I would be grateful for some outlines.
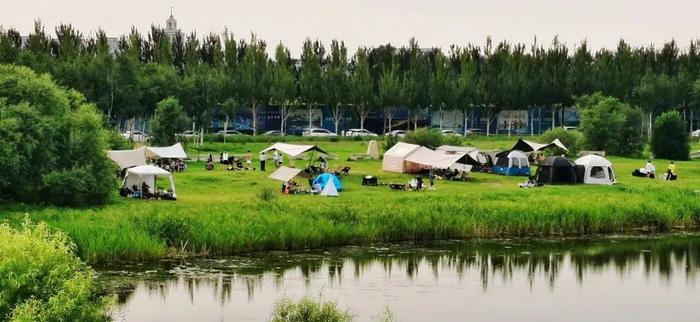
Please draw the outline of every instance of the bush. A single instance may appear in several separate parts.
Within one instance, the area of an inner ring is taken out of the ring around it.
[[[463,137],[455,135],[447,135],[442,138],[442,144],[440,145],[460,146],[461,146],[463,141]]]
[[[383,149],[385,153],[387,151],[390,149],[399,141],[397,137],[396,136],[388,135],[384,137]]]
[[[585,147],[592,150],[605,150],[608,154],[627,155],[639,155],[643,147],[641,136],[641,112],[637,109],[612,97],[605,96],[599,93],[583,96],[576,101],[581,113],[581,121],[580,130],[585,139]]]
[[[403,140],[404,142],[419,145],[424,146],[431,149],[434,149],[442,145],[443,140],[443,136],[438,129],[420,128],[414,131],[408,132]]]
[[[677,112],[666,112],[655,119],[653,130],[651,144],[651,149],[656,158],[663,158],[675,160],[687,160],[689,157],[689,143],[688,134],[686,133],[685,126],[680,116]]]
[[[578,131],[568,131],[560,127],[559,127],[548,130],[542,134],[540,141],[548,143],[553,141],[554,139],[558,139],[569,149],[568,154],[573,156],[577,155],[577,154],[584,142],[584,138],[582,134]]]
[[[305,297],[298,301],[296,301],[286,298],[280,300],[276,303],[270,322],[347,322],[352,321],[353,317],[349,312],[339,309],[335,302],[327,302],[317,301],[309,297]]]
[[[107,321],[106,311],[109,302],[99,296],[93,278],[93,271],[81,262],[74,254],[75,247],[62,232],[51,233],[47,225],[43,223],[33,225],[27,221],[20,230],[11,229],[7,224],[0,225],[0,320],[23,321]]]
[[[269,202],[273,200],[277,197],[276,190],[272,188],[264,188],[257,192],[258,201],[259,200],[263,202]]]
[[[85,98],[77,92],[59,87],[46,75],[38,75],[26,67],[0,65],[0,155],[0,195],[22,202],[44,202],[60,205],[74,206],[103,204],[107,201],[116,185],[114,166],[105,154],[109,133],[103,128],[103,121],[94,105],[86,103]]]

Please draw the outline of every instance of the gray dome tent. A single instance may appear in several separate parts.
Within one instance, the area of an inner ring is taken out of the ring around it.
[[[576,164],[567,158],[559,156],[555,156],[547,159],[539,164],[536,174],[536,182],[543,184],[577,184]]]

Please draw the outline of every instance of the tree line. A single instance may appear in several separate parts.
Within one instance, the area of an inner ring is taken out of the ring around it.
[[[214,116],[227,120],[241,109],[250,110],[255,130],[260,109],[269,105],[280,110],[280,130],[287,130],[286,122],[292,109],[305,110],[311,127],[313,111],[320,106],[328,106],[337,129],[343,117],[355,114],[362,129],[370,113],[376,111],[384,115],[384,129],[392,129],[398,108],[407,108],[412,127],[417,127],[420,114],[426,108],[436,112],[441,127],[444,113],[451,110],[462,113],[465,126],[475,111],[489,120],[486,131],[501,110],[527,110],[530,115],[540,106],[551,110],[553,127],[557,118],[563,119],[564,108],[575,104],[576,98],[598,92],[639,108],[644,112],[645,131],[649,132],[654,118],[664,112],[674,110],[681,114],[689,130],[696,128],[694,113],[700,103],[700,40],[694,40],[682,47],[672,39],[658,48],[651,46],[633,46],[621,39],[615,49],[591,50],[585,40],[570,48],[555,37],[547,46],[535,39],[532,44],[494,42],[489,38],[482,44],[454,45],[444,52],[437,48],[422,49],[414,39],[399,47],[389,44],[371,48],[361,47],[351,54],[343,41],[334,40],[329,44],[307,38],[303,44],[300,58],[293,58],[286,44],[276,44],[273,56],[268,55],[268,43],[252,34],[248,39],[236,39],[229,33],[203,35],[178,33],[171,39],[161,27],[152,26],[146,35],[134,28],[119,38],[117,51],[110,50],[107,34],[101,30],[86,36],[69,24],[59,25],[51,38],[40,21],[36,21],[34,30],[25,41],[15,29],[0,30],[0,63],[23,65],[42,73],[50,73],[58,83],[81,92],[103,112],[110,123],[132,118],[154,116],[158,102],[168,97],[178,98],[190,118],[204,130]]]

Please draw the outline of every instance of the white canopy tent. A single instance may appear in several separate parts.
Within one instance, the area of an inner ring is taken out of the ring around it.
[[[276,180],[285,181],[285,182],[290,180],[299,174],[302,170],[302,169],[291,168],[283,166],[282,166],[271,174],[268,178],[274,179]]]
[[[149,193],[156,193],[157,183],[157,177],[169,177],[170,188],[173,198],[176,198],[176,194],[174,182],[172,174],[170,172],[158,167],[149,165],[142,165],[127,169],[125,177],[123,182],[123,186],[130,187],[136,185],[140,190],[144,181],[149,187]]]
[[[408,163],[406,162],[406,158],[421,147],[417,145],[400,142],[398,142],[386,152],[383,157],[382,170],[386,171],[402,173],[407,172],[414,172],[420,170],[420,168],[410,168]]]
[[[145,156],[145,149],[146,148],[142,147],[137,149],[131,150],[111,150],[107,151],[108,157],[114,161],[119,167],[123,169],[147,164]]]
[[[317,146],[313,145],[301,145],[282,143],[276,143],[271,146],[260,152],[262,153],[266,153],[270,151],[274,151],[275,150],[287,155],[291,158],[295,158],[304,153],[311,151],[316,151],[320,153],[326,155],[330,155],[322,150]]]
[[[575,160],[575,164],[584,168],[583,179],[583,183],[588,184],[598,184],[611,185],[616,183],[616,177],[611,163],[603,157],[595,155],[588,155]]]
[[[166,147],[145,147],[145,157],[151,159],[187,159],[188,157],[183,148],[180,142],[173,145]]]

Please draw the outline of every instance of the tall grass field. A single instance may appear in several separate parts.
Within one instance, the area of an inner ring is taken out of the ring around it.
[[[330,161],[330,168],[351,167],[350,175],[343,178],[344,190],[337,199],[308,195],[281,195],[281,182],[266,178],[275,168],[268,160],[268,171],[224,171],[217,165],[214,171],[206,171],[202,162],[190,162],[188,171],[174,175],[178,194],[178,201],[135,200],[118,197],[116,191],[112,202],[104,207],[82,209],[13,204],[0,206],[0,220],[18,226],[27,215],[35,222],[41,221],[68,234],[76,244],[81,258],[91,263],[121,259],[140,260],[179,255],[213,255],[268,250],[290,250],[339,245],[371,243],[382,241],[454,239],[477,237],[585,235],[639,231],[660,232],[679,229],[696,229],[700,223],[700,161],[676,162],[679,181],[631,177],[632,170],[644,166],[646,159],[611,157],[620,184],[613,186],[578,185],[572,186],[549,186],[527,189],[518,188],[518,183],[525,181],[524,177],[508,177],[484,173],[472,173],[468,182],[437,181],[436,189],[419,192],[390,191],[387,186],[367,187],[361,185],[362,176],[376,175],[382,183],[407,183],[412,175],[381,172],[381,160],[347,161],[349,154],[366,152],[367,141],[342,140],[312,142],[338,158]],[[187,149],[193,158],[204,158],[211,150],[218,160],[218,153],[225,150],[232,154],[242,154],[249,150],[257,157],[258,152],[268,146],[268,142],[244,143],[209,143],[201,150]],[[510,148],[517,138],[466,138],[464,144],[485,149]],[[669,160],[654,160],[659,173],[668,165]],[[305,161],[298,160],[295,165],[303,166]],[[277,195],[269,196],[271,188]]]

